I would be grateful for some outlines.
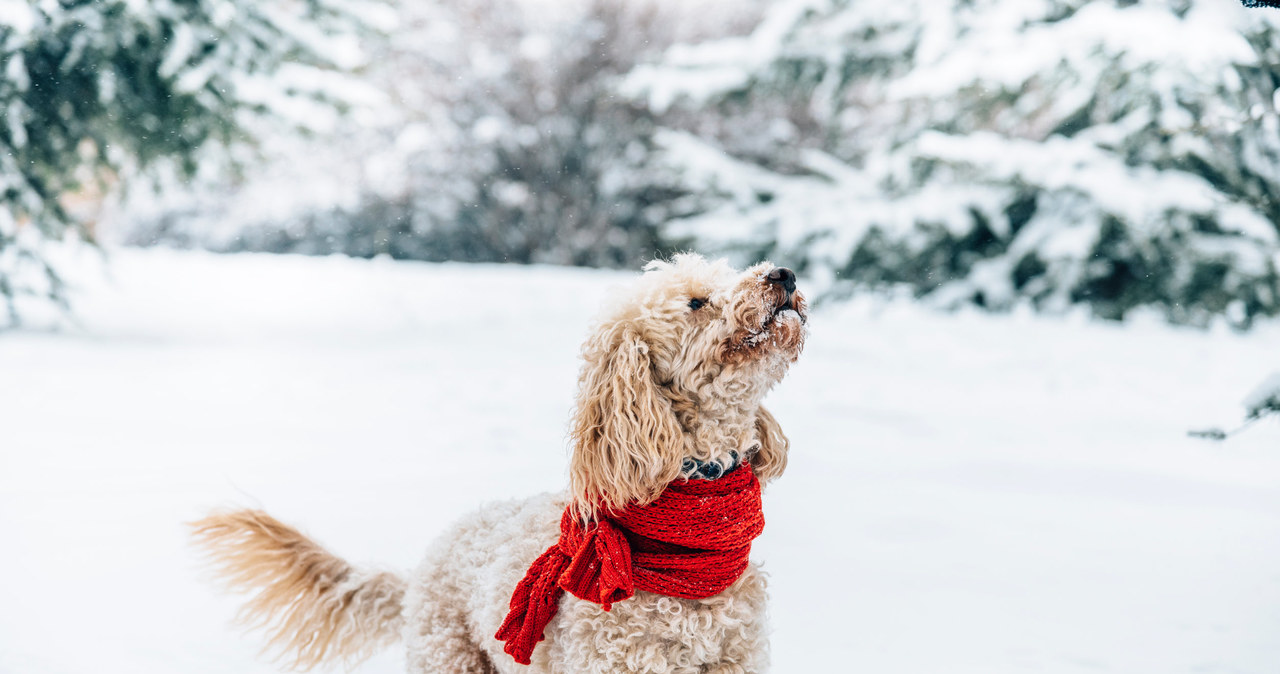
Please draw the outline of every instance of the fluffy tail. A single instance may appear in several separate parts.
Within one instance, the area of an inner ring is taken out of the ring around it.
[[[269,638],[265,651],[273,651],[293,669],[307,670],[327,660],[342,660],[351,666],[400,638],[401,613],[406,581],[393,573],[360,571],[302,534],[259,510],[219,511],[190,525],[197,544],[206,552],[218,575],[233,591],[254,593],[240,612],[240,619],[251,627],[263,629]]]

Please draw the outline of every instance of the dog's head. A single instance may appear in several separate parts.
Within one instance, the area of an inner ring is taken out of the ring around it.
[[[708,261],[697,255],[683,254],[668,262],[651,262],[630,294],[601,322],[583,347],[584,363],[573,426],[572,489],[576,505],[586,515],[599,505],[614,508],[654,500],[670,482],[680,477],[685,458],[708,458],[718,452],[739,454],[751,462],[762,481],[778,476],[786,464],[787,440],[760,400],[800,355],[806,336],[807,307],[791,271],[765,262],[739,272],[723,261]]]

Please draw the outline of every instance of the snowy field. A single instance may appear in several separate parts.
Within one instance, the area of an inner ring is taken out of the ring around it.
[[[614,272],[119,250],[104,281],[89,255],[77,263],[79,326],[0,335],[0,674],[251,674],[276,670],[256,657],[257,640],[229,625],[237,601],[214,592],[186,544],[183,523],[220,504],[259,506],[303,528],[346,558],[402,569],[414,566],[426,545],[448,522],[482,502],[561,487],[566,470],[565,433],[577,368],[576,351],[609,287],[629,277]],[[816,313],[808,352],[768,402],[794,442],[789,473],[765,492],[768,527],[752,553],[772,575],[774,671],[947,674],[1025,672],[1274,673],[1280,670],[1280,424],[1262,423],[1223,445],[1188,439],[1186,429],[1238,421],[1240,399],[1280,363],[1280,324],[1245,335],[1170,328],[1148,320],[1124,326],[1028,316],[940,315],[906,304],[862,300]],[[361,673],[399,672],[403,657],[394,649],[365,664]]]

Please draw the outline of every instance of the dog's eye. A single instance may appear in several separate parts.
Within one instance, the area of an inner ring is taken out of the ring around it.
[[[691,310],[695,310],[699,309],[704,306],[708,302],[704,299],[694,298],[689,301],[688,305]]]

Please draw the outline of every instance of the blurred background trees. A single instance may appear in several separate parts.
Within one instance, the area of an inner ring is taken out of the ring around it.
[[[201,163],[229,159],[208,150],[247,140],[243,132],[251,118],[281,119],[284,108],[317,94],[291,82],[316,67],[335,65],[334,54],[319,50],[324,28],[341,21],[342,13],[318,0],[288,3],[261,3],[250,0],[156,0],[144,3],[121,0],[63,0],[59,2],[6,3],[0,18],[0,206],[0,288],[11,322],[17,322],[15,302],[27,295],[62,304],[66,298],[58,272],[41,251],[42,243],[70,235],[93,241],[100,196],[121,189],[133,174],[158,166],[184,179],[196,176]]]
[[[657,118],[643,103],[615,92],[617,80],[642,60],[656,59],[672,42],[748,29],[758,12],[749,1],[734,9],[612,0],[558,3],[517,0],[461,0],[457,2],[396,2],[384,6],[393,11],[380,39],[366,41],[366,65],[358,69],[359,78],[375,91],[337,132],[316,142],[277,139],[276,160],[248,179],[231,183],[194,185],[179,197],[171,190],[158,200],[145,195],[122,209],[127,241],[134,243],[166,242],[229,251],[337,253],[366,257],[383,254],[402,259],[538,263],[634,267],[671,247],[662,234],[664,222],[685,213],[678,176],[654,162]],[[281,192],[295,194],[311,191],[307,198],[280,209]]]
[[[1096,316],[1117,319],[1146,306],[1176,322],[1202,325],[1221,319],[1241,328],[1280,311],[1280,119],[1277,115],[1280,45],[1274,14],[1203,0],[909,0],[889,4],[828,0],[723,3],[503,0],[362,4],[357,13],[370,26],[358,48],[329,49],[335,25],[321,20],[315,4],[151,3],[146,31],[111,30],[107,38],[160,82],[142,93],[127,88],[94,95],[122,112],[174,94],[188,97],[158,129],[120,134],[177,143],[154,152],[117,138],[108,174],[131,172],[159,156],[178,156],[177,170],[146,174],[157,190],[110,191],[100,217],[103,236],[126,243],[250,251],[624,267],[681,247],[746,259],[768,256],[801,269],[824,302],[867,290],[905,291],[944,308],[968,303],[999,311],[1025,304],[1050,313],[1085,305]],[[263,160],[236,174],[192,166],[195,148],[242,133],[258,137]],[[348,106],[350,113],[254,99],[269,87],[243,87],[240,72],[278,78],[280,90]],[[44,194],[75,193],[76,164],[62,166]],[[2,231],[58,233],[23,210]],[[351,73],[347,79],[317,76],[318,51]],[[283,132],[281,120],[310,129],[310,135]],[[215,68],[205,55],[231,49]],[[84,3],[102,14],[118,3]],[[239,7],[219,20],[213,8]],[[263,112],[244,122],[239,111]]]
[[[1221,314],[1242,327],[1256,316],[1280,313],[1279,247],[1280,143],[1276,110],[1280,57],[1274,17],[1213,2],[1093,0],[958,1],[949,5],[923,0],[877,5],[857,2],[793,3],[777,6],[751,36],[673,49],[658,63],[637,68],[625,84],[675,122],[666,150],[704,190],[723,195],[706,213],[679,225],[696,239],[781,258],[828,280],[835,297],[869,286],[906,285],[914,294],[947,306],[965,302],[1001,310],[1023,302],[1050,312],[1082,303],[1104,318],[1120,318],[1138,306],[1154,306],[1175,322],[1202,324]]]

